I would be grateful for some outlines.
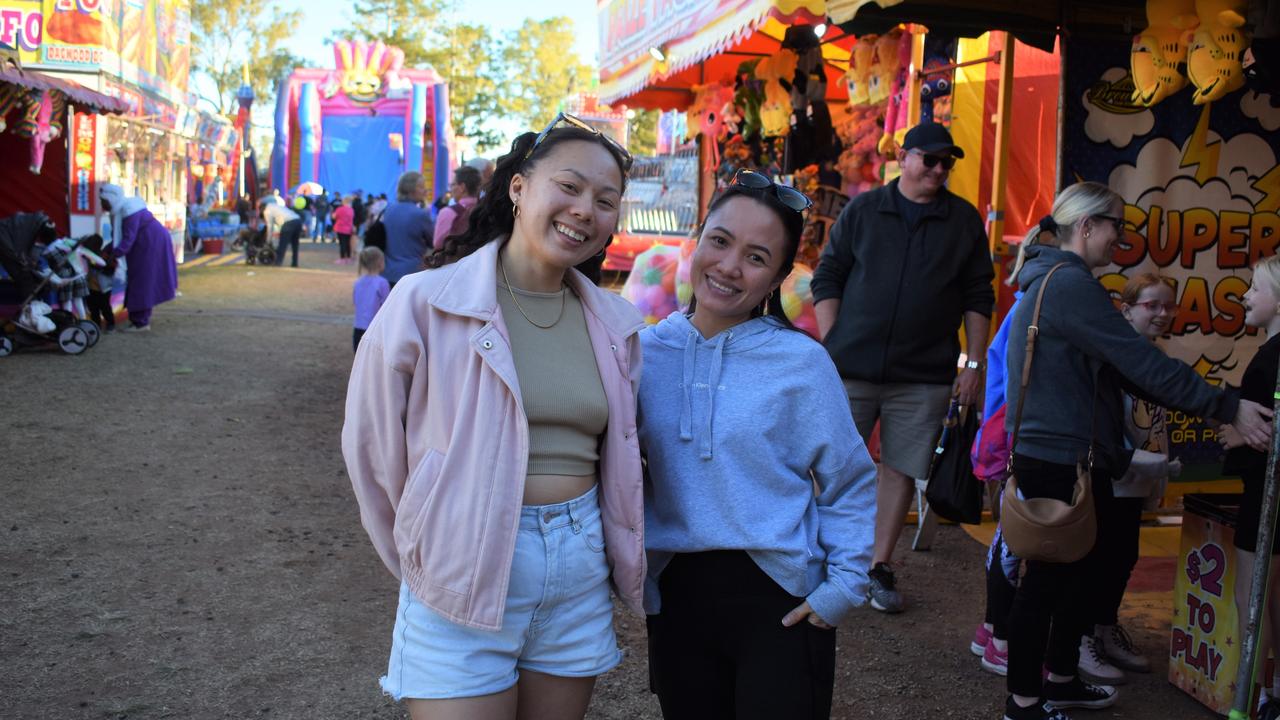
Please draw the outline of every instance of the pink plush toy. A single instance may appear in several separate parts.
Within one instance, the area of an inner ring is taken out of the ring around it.
[[[54,103],[51,90],[42,91],[32,90],[27,96],[28,104],[25,109],[23,118],[14,130],[19,136],[31,139],[29,168],[32,173],[39,174],[43,165],[44,153],[46,144],[58,136],[60,130],[51,124]]]
[[[908,100],[906,91],[909,86],[907,74],[911,62],[912,44],[912,34],[904,31],[899,37],[897,46],[898,70],[893,82],[886,110],[884,132],[878,143],[879,151],[885,155],[892,155],[896,145],[900,143],[907,129],[908,119]]]

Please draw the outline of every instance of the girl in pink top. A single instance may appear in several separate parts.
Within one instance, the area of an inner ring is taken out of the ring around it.
[[[343,197],[341,205],[333,211],[334,232],[338,239],[340,256],[336,264],[350,264],[352,256],[351,239],[354,229],[354,211],[352,205],[353,199],[351,195]]]
[[[366,528],[380,557],[401,584],[384,692],[405,701],[414,720],[449,718],[583,718],[597,676],[619,664],[610,587],[633,612],[640,610],[643,579],[643,481],[636,433],[635,391],[640,359],[637,335],[643,320],[634,306],[589,282],[574,266],[602,252],[618,223],[630,154],[577,119],[560,115],[541,134],[524,133],[499,162],[489,191],[475,206],[465,232],[453,235],[426,260],[427,270],[401,278],[359,344],[348,391],[342,447]],[[537,387],[520,388],[517,359],[543,367],[540,377],[587,393],[598,424],[574,429],[589,436],[599,455],[587,475],[530,473],[530,429]],[[523,354],[512,327],[533,340],[565,328],[573,342],[556,347],[556,360]],[[560,371],[570,360],[594,364],[598,378]]]

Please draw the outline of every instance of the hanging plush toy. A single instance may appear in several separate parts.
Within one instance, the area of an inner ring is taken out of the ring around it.
[[[911,61],[912,45],[912,34],[904,31],[900,36],[897,49],[899,70],[894,80],[886,110],[883,134],[879,142],[878,149],[882,154],[891,155],[905,136],[908,122],[908,99],[906,95],[909,85],[907,74]]]
[[[39,174],[42,168],[45,148],[48,143],[57,137],[58,131],[50,124],[53,117],[53,92],[48,90],[41,91],[32,89],[26,96],[23,117],[14,129],[14,133],[31,140],[29,169],[32,173]]]
[[[810,26],[798,25],[787,29],[782,46],[797,52],[797,64],[793,76],[782,84],[789,90],[792,109],[792,132],[788,137],[787,167],[783,170],[790,172],[802,167],[836,159],[839,143],[835,136],[831,114],[826,101],[827,83],[821,44]]]
[[[760,109],[763,137],[784,137],[790,130],[790,121],[792,110],[790,95],[787,89],[783,86],[782,81],[793,77],[799,60],[794,52],[783,49],[770,58],[763,58],[756,66],[756,78],[764,83],[765,100]]]
[[[841,81],[846,84],[849,98],[849,104],[856,107],[871,104],[869,83],[875,55],[875,35],[860,37],[852,49],[849,63],[849,67]]]
[[[694,85],[695,99],[693,104],[687,112],[688,129],[687,134],[690,139],[701,133],[707,141],[709,150],[706,169],[711,170],[720,164],[720,159],[718,146],[723,137],[724,106],[732,101],[732,89],[718,83]]]
[[[1134,83],[1133,104],[1149,108],[1181,90],[1187,81],[1183,71],[1185,65],[1190,35],[1200,22],[1195,12],[1195,0],[1147,0],[1146,7],[1148,27],[1134,37],[1130,59],[1131,73]]]
[[[4,132],[7,128],[6,116],[14,110],[22,106],[26,98],[27,90],[15,84],[0,83],[0,132]]]
[[[1242,87],[1245,81],[1241,61],[1247,41],[1240,29],[1244,24],[1245,0],[1196,0],[1195,7],[1200,22],[1196,30],[1188,35],[1187,76],[1197,89],[1193,96],[1193,103],[1199,105],[1214,101]]]
[[[923,67],[924,72],[920,90],[921,102],[921,122],[934,122],[934,101],[951,93],[952,71],[937,71],[941,68],[951,64],[951,58],[939,55],[935,55],[926,60]]]
[[[629,301],[641,311],[645,322],[653,325],[677,310],[675,279],[679,254],[679,249],[672,246],[657,244],[636,256],[633,267],[620,293],[623,298]]]
[[[891,93],[893,82],[897,77],[900,68],[899,64],[898,47],[902,33],[899,29],[880,36],[875,40],[874,49],[875,57],[869,79],[869,99],[871,104],[878,105],[887,101]]]
[[[745,138],[749,138],[759,135],[761,131],[760,109],[764,99],[761,83],[756,77],[756,70],[759,60],[751,60],[741,63],[736,74],[733,100],[733,104],[742,117],[739,133]]]

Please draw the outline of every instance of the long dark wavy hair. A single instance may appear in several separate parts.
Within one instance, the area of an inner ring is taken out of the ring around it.
[[[442,267],[467,256],[498,237],[510,235],[514,226],[514,204],[509,195],[510,183],[516,174],[529,174],[556,145],[571,141],[597,142],[608,151],[617,164],[622,178],[624,192],[627,178],[625,157],[599,135],[570,125],[552,130],[530,153],[538,134],[531,132],[522,133],[513,141],[510,151],[498,159],[492,178],[484,188],[482,196],[469,214],[466,228],[447,237],[442,248],[425,259],[425,266],[430,269]]]
[[[741,196],[749,198],[768,207],[782,223],[784,230],[783,262],[780,271],[781,276],[785,279],[793,269],[804,226],[803,214],[785,206],[775,196],[773,188],[751,188],[744,185],[731,185],[714,198],[708,208],[707,218],[730,199]],[[788,329],[799,331],[784,312],[780,289],[772,292],[765,302],[752,310],[751,317],[767,316]],[[696,297],[691,297],[687,313],[691,317],[696,307]],[[705,220],[696,231],[700,242],[705,228]]]

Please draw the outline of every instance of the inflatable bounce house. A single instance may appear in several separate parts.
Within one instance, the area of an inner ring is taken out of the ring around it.
[[[303,182],[318,182],[326,191],[387,193],[393,199],[397,178],[403,171],[420,171],[426,179],[430,199],[445,192],[449,183],[451,131],[449,121],[448,88],[433,69],[405,69],[403,51],[380,42],[338,41],[334,43],[335,69],[297,69],[281,84],[275,111],[275,139],[271,159],[271,185],[286,194]]]

